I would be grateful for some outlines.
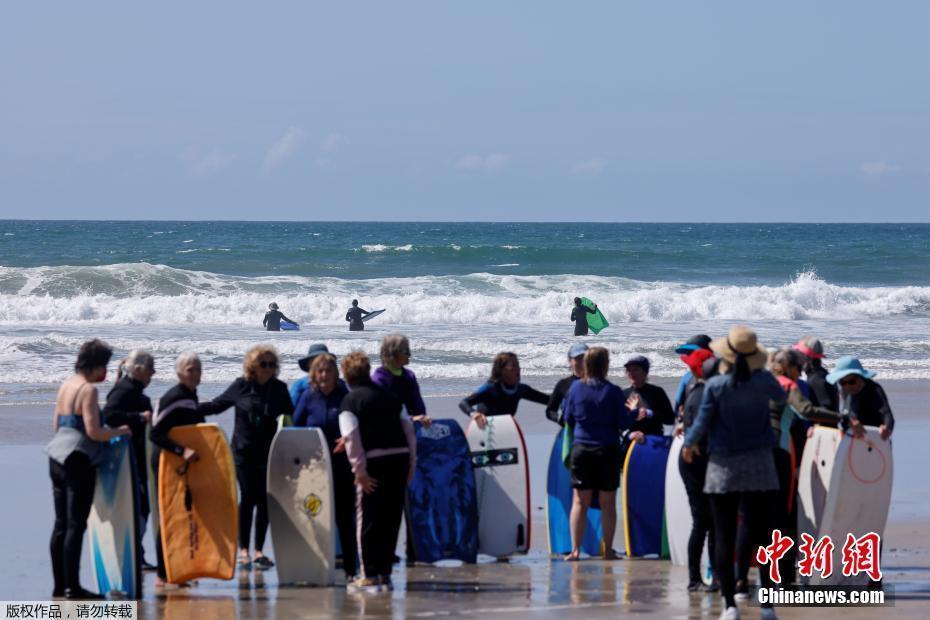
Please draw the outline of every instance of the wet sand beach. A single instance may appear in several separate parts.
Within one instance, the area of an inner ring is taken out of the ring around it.
[[[586,561],[570,563],[549,559],[545,526],[545,477],[547,460],[556,429],[537,404],[522,403],[517,418],[524,431],[530,456],[533,517],[531,553],[509,561],[450,567],[395,565],[393,594],[348,595],[343,588],[278,588],[275,571],[239,573],[232,581],[201,580],[194,589],[155,593],[153,572],[146,573],[141,612],[145,617],[216,619],[234,617],[270,618],[487,616],[500,617],[614,617],[620,613],[634,613],[645,617],[668,618],[716,617],[720,611],[719,595],[686,593],[687,569],[659,560]],[[921,381],[883,382],[896,415],[894,488],[888,526],[885,533],[883,563],[886,584],[894,588],[895,607],[880,610],[865,608],[823,609],[779,608],[781,618],[810,618],[842,613],[845,618],[898,617],[924,617],[930,594],[930,483],[926,475],[926,446],[930,444],[930,421],[925,412],[929,383]],[[47,599],[52,588],[47,545],[53,519],[47,458],[41,449],[49,438],[51,406],[0,406],[0,463],[5,473],[0,484],[5,500],[0,507],[0,521],[4,528],[5,561],[0,569],[1,596],[7,600]],[[432,417],[466,420],[456,407],[457,398],[427,398],[427,405]],[[233,415],[229,412],[215,419],[229,434]],[[92,588],[85,544],[83,584]],[[144,542],[149,560],[155,557],[148,532]],[[744,607],[744,617],[757,617],[758,609]],[[673,382],[662,379],[659,383],[671,393]],[[403,555],[403,532],[398,553]]]

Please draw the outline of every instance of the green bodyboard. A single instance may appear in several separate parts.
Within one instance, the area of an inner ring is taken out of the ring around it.
[[[600,310],[599,309],[588,317],[588,326],[591,332],[597,335],[600,331],[609,326],[608,322]],[[590,299],[583,297],[581,301],[583,305],[594,310],[595,304]]]

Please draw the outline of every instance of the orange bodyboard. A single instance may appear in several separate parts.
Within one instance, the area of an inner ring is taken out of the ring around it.
[[[181,457],[163,450],[159,460],[158,489],[160,531],[168,583],[180,583],[198,578],[230,579],[234,576],[237,546],[237,490],[234,466],[229,446],[223,433],[216,424],[198,424],[176,427],[170,430],[169,437],[178,444],[196,451],[200,459],[189,464],[185,474]]]

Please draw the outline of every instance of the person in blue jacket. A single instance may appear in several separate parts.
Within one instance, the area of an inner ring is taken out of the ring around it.
[[[515,415],[520,400],[525,399],[544,405],[548,404],[550,396],[520,382],[520,365],[516,354],[511,352],[501,352],[496,355],[493,361],[491,375],[488,381],[459,403],[460,410],[467,415],[482,429],[487,425],[487,416],[506,415]]]
[[[742,502],[752,544],[765,545],[771,543],[771,508],[777,501],[779,482],[772,450],[777,445],[771,422],[772,413],[784,409],[787,399],[776,378],[765,369],[768,353],[757,341],[756,333],[748,327],[738,326],[731,329],[726,337],[713,340],[709,347],[720,360],[720,373],[706,382],[697,416],[685,436],[681,457],[688,464],[700,453],[698,446],[706,437],[709,455],[705,476],[704,491],[710,499],[715,531],[715,565],[725,608],[721,618],[735,620],[740,617],[735,601],[736,589],[733,559],[736,545],[737,516]],[[763,619],[776,618],[771,604],[763,604],[760,614]],[[760,570],[762,587],[773,588],[768,570]]]
[[[566,562],[580,560],[580,549],[586,526],[586,514],[597,490],[602,513],[604,559],[610,560],[618,558],[612,547],[616,522],[616,492],[620,482],[621,461],[620,432],[629,428],[639,418],[645,418],[646,412],[641,397],[634,393],[627,398],[622,389],[607,380],[609,353],[604,347],[592,347],[584,355],[584,377],[573,383],[564,402],[563,411],[565,425],[574,432],[570,466],[573,499],[570,517],[572,545],[572,552],[565,557]]]
[[[357,575],[356,513],[355,509],[356,495],[354,476],[345,452],[344,440],[340,435],[339,418],[343,399],[349,390],[340,378],[336,358],[327,352],[322,352],[315,355],[309,367],[309,387],[301,395],[293,413],[293,425],[297,427],[314,427],[323,430],[332,458],[335,518],[343,555],[343,566],[348,582],[352,581]]]
[[[310,378],[309,373],[311,365],[316,356],[325,353],[330,353],[326,344],[322,343],[315,343],[310,345],[307,355],[298,360],[298,367],[308,374],[299,378],[292,383],[289,388],[289,395],[295,407],[298,403],[302,394],[310,386]],[[344,386],[343,380],[341,378],[337,381]]]

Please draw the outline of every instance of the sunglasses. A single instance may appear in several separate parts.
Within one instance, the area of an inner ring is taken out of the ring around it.
[[[259,361],[259,367],[263,369],[274,369],[278,367],[278,363],[275,361]]]
[[[839,381],[839,384],[844,387],[851,386],[858,384],[858,378],[853,378],[849,379],[843,379]]]

